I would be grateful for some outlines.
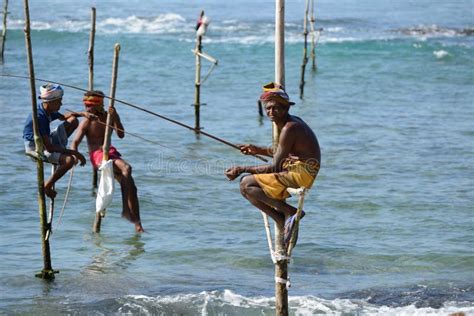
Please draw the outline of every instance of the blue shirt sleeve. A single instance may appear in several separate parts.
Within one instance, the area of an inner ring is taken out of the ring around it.
[[[53,121],[63,116],[62,115],[62,114],[58,112],[53,112],[55,113],[52,113],[50,117],[51,117],[51,121]]]

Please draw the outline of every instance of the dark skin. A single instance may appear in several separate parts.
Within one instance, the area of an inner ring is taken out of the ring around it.
[[[127,162],[122,159],[114,159],[113,164],[115,177],[121,186],[122,196],[122,204],[123,208],[122,215],[130,221],[135,224],[135,230],[138,232],[144,232],[140,219],[139,208],[139,203],[137,195],[137,189],[132,174],[132,168]],[[83,120],[79,126],[71,146],[76,151],[84,136],[86,136],[89,153],[102,148],[104,141],[107,116],[107,112],[95,106],[86,106],[87,112],[98,116],[98,121]],[[119,116],[114,107],[109,107],[108,112],[111,116],[111,124],[119,138],[124,138],[125,134],[124,129]]]
[[[226,170],[225,174],[231,182],[243,173],[250,173],[251,175],[243,177],[240,184],[241,193],[249,202],[268,215],[283,229],[286,217],[296,214],[297,209],[281,200],[272,199],[266,195],[252,174],[271,173],[285,173],[286,171],[282,169],[282,164],[285,159],[290,158],[294,158],[302,160],[315,160],[319,162],[321,157],[319,143],[314,133],[308,125],[300,118],[289,114],[289,106],[280,104],[275,101],[269,101],[264,104],[266,113],[270,120],[276,124],[279,131],[281,131],[277,150],[273,157],[273,161],[271,165],[249,166],[236,166]],[[245,154],[257,154],[271,156],[271,148],[266,148],[247,144],[240,146],[241,152]]]
[[[56,171],[51,176],[44,184],[44,191],[47,196],[54,199],[57,193],[53,188],[54,184],[70,169],[79,162],[81,166],[85,165],[86,161],[83,155],[76,150],[66,149],[54,144],[50,140],[49,135],[42,136],[44,149],[51,153],[56,152],[61,153]],[[78,122],[77,117],[82,116],[86,117],[92,120],[97,118],[94,115],[84,112],[78,113],[67,113],[58,118],[63,121],[67,135],[70,136],[78,126]],[[62,104],[62,99],[58,99],[56,100],[42,103],[44,109],[49,115],[59,111]]]

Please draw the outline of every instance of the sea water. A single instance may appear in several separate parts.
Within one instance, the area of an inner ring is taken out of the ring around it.
[[[289,270],[292,285],[289,291],[290,315],[445,315],[456,312],[474,313],[473,234],[474,166],[474,36],[473,1],[373,1],[315,1],[315,28],[323,28],[316,50],[317,73],[307,66],[304,100],[298,98],[302,57],[304,1],[286,1],[286,88],[296,105],[290,111],[312,126],[321,144],[322,169],[305,202],[306,213]],[[51,283],[33,277],[42,267],[35,164],[23,154],[22,132],[24,121],[32,106],[28,80],[0,77],[0,176],[0,314],[73,314],[234,315],[272,315],[274,311],[274,267],[270,258],[261,214],[240,195],[238,181],[228,182],[223,173],[230,166],[262,163],[225,145],[125,105],[115,104],[126,130],[150,141],[128,136],[111,140],[131,165],[139,194],[142,220],[146,233],[137,236],[132,225],[120,217],[121,202],[119,189],[97,235],[91,232],[95,205],[90,164],[75,168],[70,194],[60,225],[56,226],[70,175],[57,182],[58,197],[51,246],[53,268],[61,271]],[[61,1],[30,1],[35,76],[87,89],[90,7],[97,6],[97,32],[95,46],[95,88],[109,93],[114,43],[121,43],[116,97],[193,126],[195,24],[201,9],[212,19],[202,49],[220,62],[201,89],[201,124],[206,131],[234,143],[271,144],[271,125],[268,119],[259,117],[256,101],[264,84],[274,79],[274,1],[230,1]],[[10,2],[5,62],[0,68],[3,74],[28,75],[23,27],[24,23],[22,1]],[[82,110],[82,92],[66,87],[63,109]],[[211,65],[203,59],[203,76]],[[84,142],[79,149],[88,154]]]

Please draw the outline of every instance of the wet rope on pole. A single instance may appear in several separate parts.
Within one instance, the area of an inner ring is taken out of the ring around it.
[[[40,223],[43,263],[43,269],[40,273],[36,274],[37,277],[48,280],[52,280],[58,272],[52,269],[49,241],[45,239],[47,231],[47,219],[44,186],[44,165],[42,159],[36,159],[37,165],[37,174],[38,196]],[[29,5],[28,0],[24,0],[25,30],[24,28],[29,74],[31,95],[32,115],[34,138],[35,145],[37,156],[40,157],[43,155],[43,144],[42,139],[39,133],[39,128],[37,118],[37,108],[35,79],[30,30],[30,26]]]

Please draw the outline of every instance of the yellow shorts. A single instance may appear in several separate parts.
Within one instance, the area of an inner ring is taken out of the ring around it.
[[[255,179],[268,197],[278,200],[284,200],[291,195],[285,190],[289,187],[294,188],[304,187],[308,189],[311,188],[319,170],[319,163],[315,161],[309,162],[303,162],[298,160],[296,161],[288,161],[284,162],[283,167],[285,171],[278,173],[258,174],[254,174]]]

